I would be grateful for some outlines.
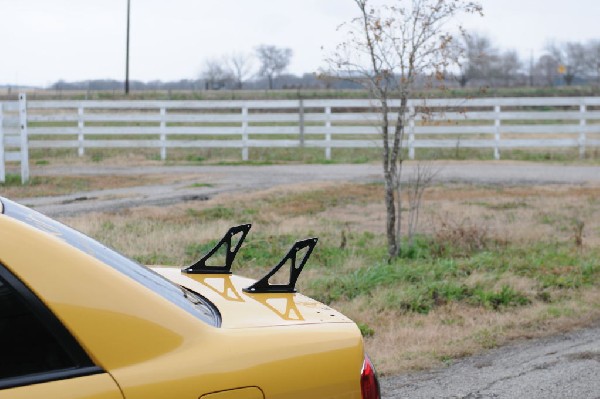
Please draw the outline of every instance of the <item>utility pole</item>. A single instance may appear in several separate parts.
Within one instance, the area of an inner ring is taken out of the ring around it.
[[[129,93],[129,53],[130,31],[130,0],[127,0],[127,13],[126,36],[126,62],[125,85],[125,94],[128,95]]]
[[[533,50],[531,50],[530,55],[529,75],[529,86],[532,87],[533,87],[534,83],[534,79],[533,74],[534,76],[534,55]]]

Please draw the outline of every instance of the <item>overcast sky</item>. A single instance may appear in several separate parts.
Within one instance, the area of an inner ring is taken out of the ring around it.
[[[296,74],[313,72],[323,65],[324,50],[330,49],[341,39],[336,33],[337,26],[355,15],[355,4],[350,0],[131,0],[130,78],[135,81],[197,79],[205,59],[238,52],[251,52],[258,44],[270,44],[293,48],[294,54],[289,71]],[[69,81],[109,78],[123,80],[125,71],[126,0],[0,0],[0,84],[26,84],[47,86],[61,79]],[[481,18],[467,18],[464,23],[467,28],[488,35],[503,49],[516,49],[527,60],[532,50],[537,58],[548,40],[565,41],[583,41],[600,38],[600,0],[482,0],[485,16]]]

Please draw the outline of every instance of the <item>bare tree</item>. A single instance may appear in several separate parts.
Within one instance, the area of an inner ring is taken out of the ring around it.
[[[582,44],[574,42],[567,42],[559,44],[552,43],[547,46],[547,52],[558,64],[558,71],[561,74],[566,85],[570,85],[574,82],[575,78],[581,74],[585,67],[585,49]]]
[[[589,75],[595,79],[595,84],[600,86],[600,40],[593,40],[588,42],[585,46],[586,61],[585,66],[586,71]]]
[[[256,54],[260,62],[259,75],[268,79],[268,88],[273,90],[273,82],[276,77],[282,74],[290,63],[293,53],[291,49],[287,48],[281,48],[271,45],[261,45],[256,48]]]
[[[359,83],[368,90],[374,98],[381,118],[379,124],[381,132],[382,152],[381,157],[385,184],[386,230],[389,258],[397,257],[401,251],[401,237],[402,195],[401,174],[404,157],[403,142],[408,115],[408,100],[414,94],[416,78],[429,77],[432,83],[445,80],[444,74],[452,60],[453,53],[451,49],[453,38],[446,25],[460,12],[481,13],[481,7],[478,3],[465,0],[393,0],[382,6],[372,6],[370,0],[354,0],[359,12],[357,17],[341,27],[347,35],[347,40],[339,44],[334,52],[326,61],[339,75]]]
[[[227,68],[231,77],[234,81],[234,88],[238,90],[242,89],[244,81],[248,79],[251,76],[253,67],[252,57],[246,53],[236,52],[227,57]]]
[[[461,87],[465,87],[469,81],[477,79],[482,80],[486,80],[491,77],[493,66],[497,59],[498,50],[487,36],[474,32],[470,33],[464,33],[461,41],[456,48],[459,55],[459,68],[458,81]]]
[[[423,195],[427,187],[430,187],[439,171],[439,169],[434,168],[431,164],[418,162],[410,176],[409,175],[407,186],[409,207],[408,224],[408,246],[412,247],[418,224]]]
[[[497,69],[498,77],[502,80],[503,84],[507,87],[511,85],[511,81],[514,81],[517,76],[523,65],[516,51],[512,50],[507,50],[499,56],[498,60]]]
[[[551,56],[546,54],[540,57],[536,63],[534,70],[535,70],[535,74],[541,81],[542,85],[551,87],[554,86],[555,82],[558,77],[558,70],[559,64],[556,59]]]
[[[205,61],[201,74],[201,78],[205,80],[205,89],[210,90],[219,89],[225,86],[226,81],[230,79],[229,73],[225,67],[225,62],[221,59],[216,58],[212,58]]]

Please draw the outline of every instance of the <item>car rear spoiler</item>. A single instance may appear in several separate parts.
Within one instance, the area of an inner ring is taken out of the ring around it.
[[[298,278],[318,241],[318,238],[312,237],[307,239],[296,241],[285,256],[266,274],[260,279],[248,287],[243,289],[243,291],[252,294],[267,293],[296,293],[295,286]],[[223,274],[227,275],[231,274],[231,268],[234,260],[251,228],[251,223],[242,225],[231,227],[219,242],[204,256],[193,265],[183,268],[182,272],[190,274]],[[272,283],[269,280],[283,268],[289,262],[289,279],[286,284]],[[225,260],[223,265],[212,266],[206,263],[225,245]],[[239,235],[237,243],[233,247],[233,238]]]

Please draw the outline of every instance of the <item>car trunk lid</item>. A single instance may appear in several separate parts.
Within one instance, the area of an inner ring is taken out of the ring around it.
[[[221,314],[222,319],[221,328],[242,328],[327,323],[353,323],[350,319],[330,307],[299,293],[261,293],[255,294],[243,292],[243,289],[253,284],[255,280],[233,275],[197,274],[190,274],[182,273],[180,269],[165,267],[153,267],[152,269],[174,283],[191,290],[203,296],[215,305]]]

